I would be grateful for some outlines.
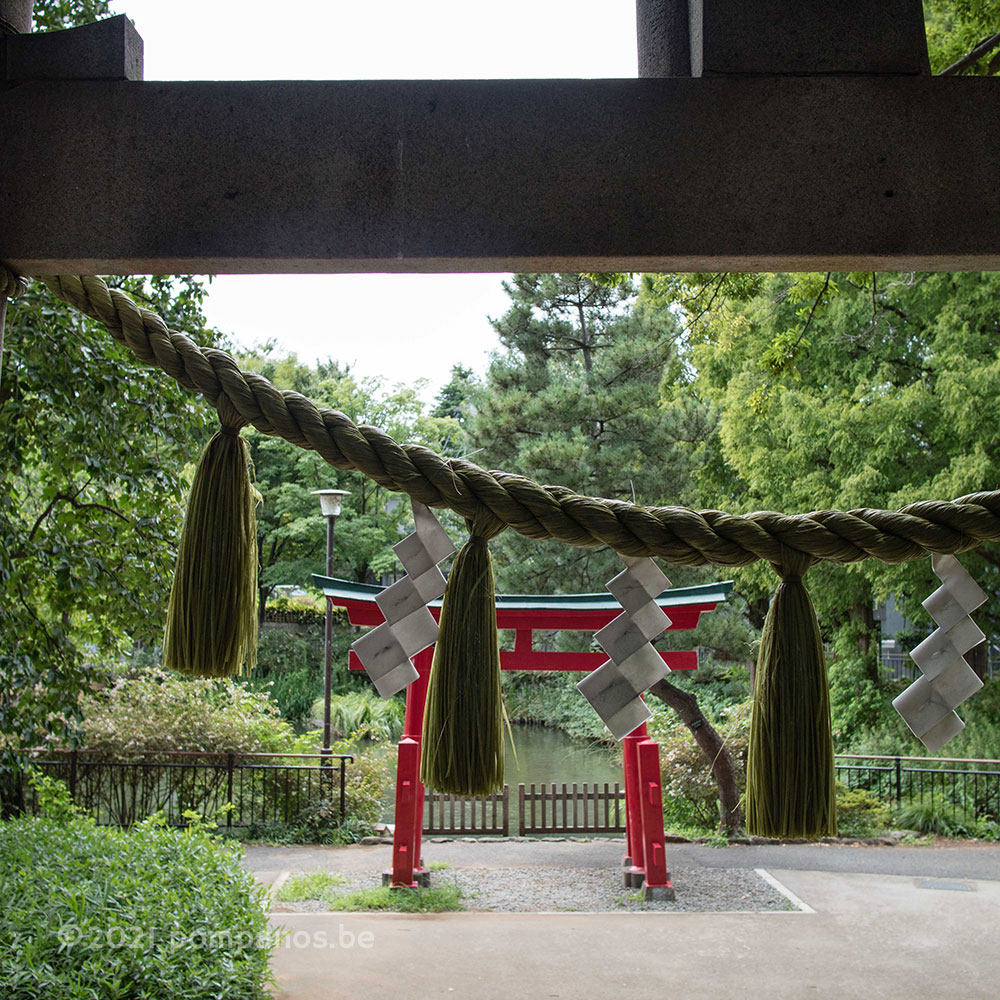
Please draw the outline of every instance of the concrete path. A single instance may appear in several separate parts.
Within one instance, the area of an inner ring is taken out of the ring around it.
[[[913,847],[856,847],[825,845],[743,846],[716,848],[691,844],[668,844],[666,853],[671,867],[772,868],[819,871],[1000,880],[1000,845]],[[614,867],[620,864],[624,848],[622,840],[595,840],[584,842],[541,840],[467,843],[462,841],[440,843],[424,840],[424,862],[439,861],[454,867],[487,867],[504,868],[537,866]],[[391,864],[391,846],[349,847],[298,846],[294,847],[247,847],[244,864],[253,871],[311,871],[327,869],[349,872],[373,871],[373,876]]]
[[[290,933],[273,960],[280,1000],[404,996],[409,1000],[443,996],[506,1000],[513,996],[604,1000],[608,997],[766,1000],[996,1000],[1000,993],[1000,952],[996,931],[1000,910],[1000,848],[859,848],[798,846],[712,849],[690,845],[670,845],[670,863],[678,869],[685,864],[762,867],[815,912],[548,914],[465,913],[412,916],[397,914],[279,914],[273,919]],[[617,863],[621,844],[466,844],[426,844],[425,857],[455,866],[571,863],[577,866]],[[388,863],[389,847],[247,849],[247,866],[259,871],[335,869],[376,873]]]

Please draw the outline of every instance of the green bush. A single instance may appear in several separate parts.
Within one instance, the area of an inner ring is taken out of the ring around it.
[[[911,801],[899,808],[895,820],[900,828],[914,831],[930,836],[970,838],[992,840],[1000,840],[1000,824],[990,816],[977,816],[971,809],[967,810],[937,799],[926,801]]]
[[[708,763],[690,731],[672,710],[651,700],[650,704],[653,714],[648,724],[650,736],[659,743],[665,824],[672,829],[684,828],[712,832],[718,828],[720,818],[717,787]],[[734,759],[740,790],[744,788],[747,745],[749,739],[750,701],[722,708],[714,725]]]
[[[147,751],[288,752],[297,748],[295,732],[266,693],[252,690],[236,680],[185,678],[159,668],[120,677],[106,690],[86,693],[81,698],[83,738],[81,746],[117,757]]]
[[[318,842],[351,843],[371,833],[381,814],[383,797],[391,780],[392,754],[368,747],[362,754],[357,752],[357,737],[351,740],[343,741],[334,747],[334,752],[351,754],[355,758],[347,765],[345,783],[346,815],[344,823],[340,824],[339,782],[335,782],[331,796],[317,795],[310,799],[300,814],[301,835],[305,841]]]
[[[336,695],[331,698],[331,728],[339,739],[354,733],[375,741],[396,741],[402,733],[404,718],[404,702],[398,698],[382,699],[372,689]],[[310,717],[318,723],[323,718],[324,708],[323,698],[319,698],[312,705]]]
[[[149,821],[126,831],[97,826],[87,819],[22,818],[0,824],[0,994],[7,1000],[121,1000],[133,996],[151,1000],[254,1000],[268,997],[268,958],[275,941],[266,919],[266,893],[240,865],[238,848],[214,837],[199,823],[180,831]]]
[[[872,837],[884,832],[890,824],[890,811],[886,804],[869,791],[857,788],[853,789],[838,780],[836,784],[836,800],[838,831],[841,836],[854,837]]]
[[[265,691],[254,691],[237,681],[188,679],[158,669],[119,678],[109,690],[84,696],[84,747],[104,759],[128,760],[146,752],[201,751],[220,754],[219,763],[224,764],[226,752],[287,754],[317,751],[320,734],[311,731],[298,736]],[[382,797],[389,781],[388,764],[381,753],[357,750],[362,732],[355,731],[331,750],[355,757],[346,770],[346,818],[340,823],[339,778],[327,793],[325,784],[289,782],[286,771],[264,769],[245,775],[233,786],[236,805],[267,802],[267,815],[289,817],[284,827],[260,826],[244,832],[251,837],[316,842],[351,842],[370,833],[381,812]],[[102,818],[126,827],[154,812],[168,809],[177,814],[182,808],[213,816],[226,802],[226,774],[222,767],[209,769],[171,769],[146,768],[130,773],[131,785],[116,781],[94,783],[89,800]],[[388,715],[397,710],[401,727],[402,706],[398,702],[384,703]],[[276,756],[266,762],[297,764],[300,760]]]

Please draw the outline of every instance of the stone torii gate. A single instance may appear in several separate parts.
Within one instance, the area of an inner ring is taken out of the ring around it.
[[[929,76],[920,0],[637,0],[640,80],[141,82],[141,39],[123,16],[71,31],[31,35],[31,0],[0,0],[0,260],[21,274],[576,270],[605,271],[1000,269],[1000,86],[997,79]]]

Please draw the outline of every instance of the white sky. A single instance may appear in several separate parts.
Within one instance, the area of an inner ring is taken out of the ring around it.
[[[113,11],[129,15],[143,38],[146,80],[303,79],[406,79],[630,77],[636,76],[635,0],[367,0],[293,0],[287,5],[256,0],[113,0]],[[245,347],[272,338],[305,360],[330,357],[353,363],[357,375],[381,375],[391,383],[426,378],[432,383],[423,395],[430,400],[457,362],[482,373],[497,339],[486,318],[501,316],[509,302],[500,285],[501,275],[223,275],[213,280],[206,307],[207,319]]]

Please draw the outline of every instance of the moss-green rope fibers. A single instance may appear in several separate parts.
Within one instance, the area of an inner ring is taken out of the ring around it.
[[[783,578],[773,597],[763,628],[754,686],[744,819],[749,833],[769,837],[813,838],[836,835],[835,772],[828,683],[823,645],[814,608],[801,576],[809,562],[801,558],[788,561],[780,572]]]
[[[255,668],[257,647],[257,623],[256,606],[258,565],[256,511],[260,496],[252,482],[252,465],[248,446],[235,428],[224,426],[207,444],[196,469],[180,541],[164,636],[164,665],[186,674],[208,677],[223,677]]]
[[[503,787],[503,716],[500,658],[496,621],[494,575],[487,540],[504,528],[481,519],[470,524],[471,537],[455,559],[449,575],[441,613],[439,637],[435,649],[426,702],[421,749],[421,781],[430,788],[448,794],[468,796],[489,794]]]

